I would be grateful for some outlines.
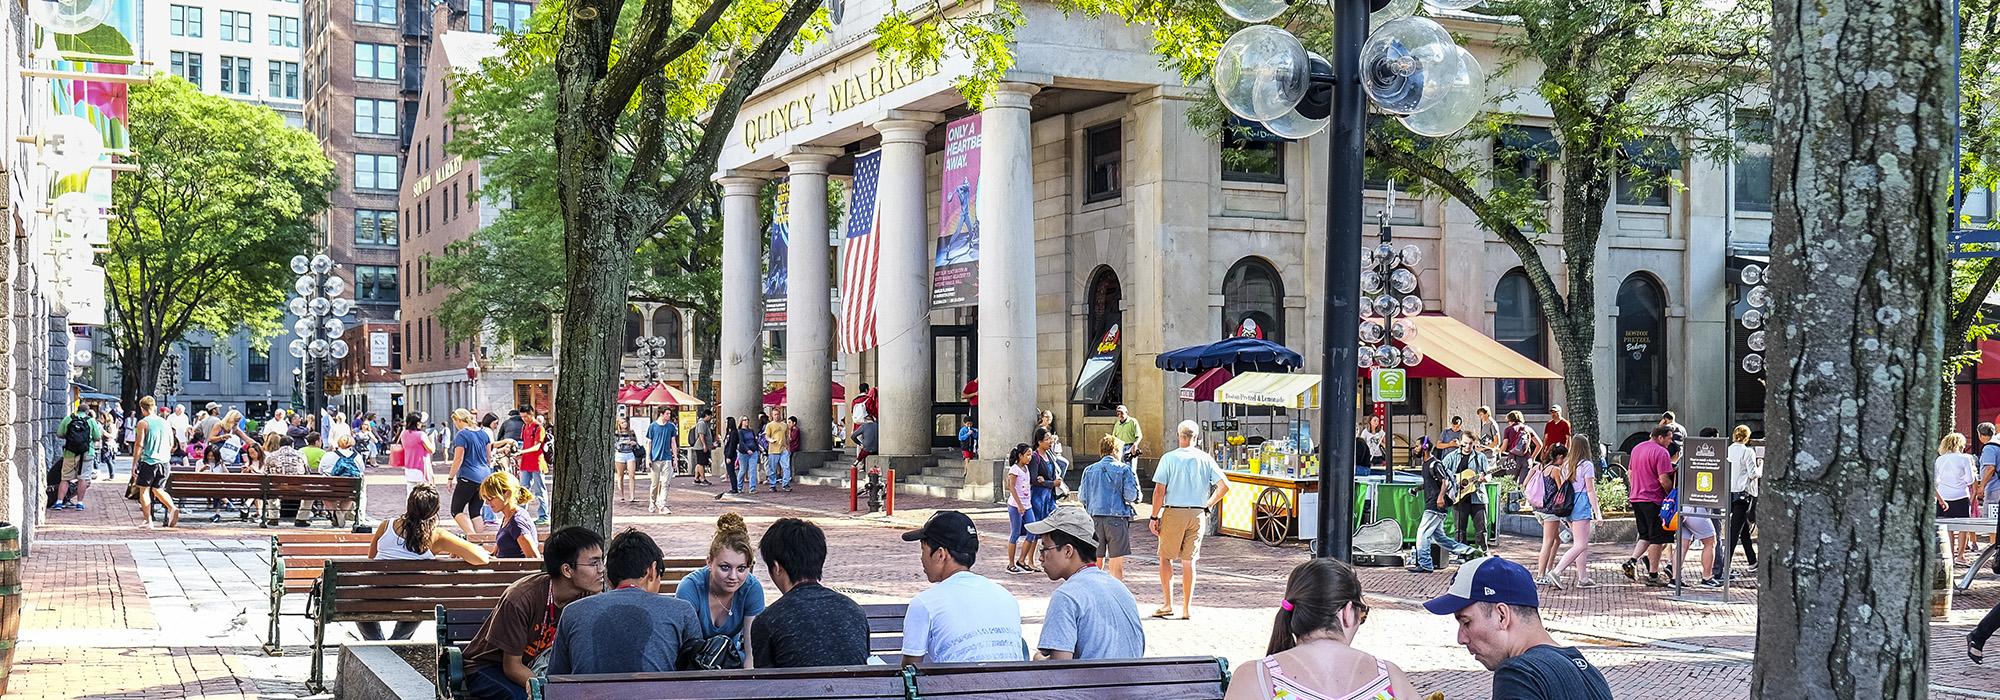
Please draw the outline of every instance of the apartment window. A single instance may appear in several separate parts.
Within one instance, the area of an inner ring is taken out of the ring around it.
[[[405,237],[410,236],[410,210],[404,208],[398,222],[401,234]]]
[[[1122,163],[1122,129],[1118,121],[1085,131],[1085,150],[1086,180],[1085,203],[1091,203],[1119,198],[1122,191],[1120,174]]]
[[[397,222],[398,213],[391,210],[380,210],[360,209],[356,211],[354,229],[354,241],[357,245],[380,246],[398,246]]]
[[[485,22],[485,0],[468,0],[468,27],[470,31],[482,33],[488,31]]]
[[[1680,167],[1681,155],[1669,139],[1658,137],[1645,137],[1623,144],[1624,156],[1639,170],[1623,169],[1618,173],[1616,191],[1617,203],[1626,205],[1669,206],[1668,194],[1672,185],[1670,178],[1672,172]]]
[[[246,96],[251,94],[251,58],[224,56],[221,59],[221,72],[220,91],[224,94],[242,95]]]
[[[169,20],[169,31],[172,36],[202,37],[202,18],[203,8],[180,5],[170,5]]]
[[[219,21],[220,37],[222,41],[244,43],[249,43],[254,39],[250,30],[251,24],[251,13],[235,11],[223,10]]]
[[[1502,127],[1495,141],[1493,155],[1496,184],[1504,187],[1524,188],[1546,201],[1551,191],[1551,176],[1554,164],[1560,154],[1560,148],[1549,128],[1512,125]]]
[[[300,46],[300,26],[301,22],[300,18],[271,15],[267,19],[268,42],[273,46],[291,47],[295,48]]]
[[[397,157],[393,155],[365,154],[356,154],[354,162],[354,185],[355,189],[374,190],[393,190],[397,188],[399,180],[397,170]]]
[[[397,101],[365,98],[355,98],[355,124],[354,129],[357,134],[388,136],[392,137],[397,135],[398,117]]]
[[[466,178],[465,187],[465,205],[468,211],[473,211],[476,205],[476,199],[475,194],[476,186],[474,176],[469,173]]]
[[[1734,165],[1734,197],[1736,208],[1743,211],[1768,212],[1772,210],[1773,197],[1772,182],[1772,154],[1770,141],[1771,121],[1767,114],[1739,113],[1735,130],[1738,143],[1742,150]]]
[[[529,16],[533,8],[531,4],[523,2],[511,2],[504,0],[493,0],[493,22],[492,27],[495,32],[504,29],[511,32],[520,32],[526,28]]]
[[[363,79],[394,80],[396,76],[396,45],[358,42],[355,45],[355,77]]]
[[[185,79],[199,90],[202,86],[203,56],[199,53],[174,51],[170,53],[170,69],[173,74]]]
[[[396,23],[396,9],[394,0],[355,0],[355,21],[364,23],[385,24],[392,25]]]
[[[1261,128],[1252,130],[1234,125],[1224,127],[1221,142],[1221,176],[1224,181],[1283,183],[1285,143],[1282,139]]]
[[[246,381],[253,383],[270,383],[270,352],[268,348],[260,350],[254,347],[246,348],[247,361],[246,372]]]
[[[357,300],[364,301],[393,302],[398,299],[398,269],[394,266],[356,265],[355,270],[355,292]]]
[[[204,346],[189,346],[187,355],[188,361],[188,382],[206,382],[213,381],[212,374],[212,352],[210,347]]]
[[[268,75],[269,85],[267,93],[270,98],[299,99],[299,76],[300,64],[296,62],[276,61],[270,61]]]

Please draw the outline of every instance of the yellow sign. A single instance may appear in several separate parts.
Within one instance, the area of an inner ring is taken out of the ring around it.
[[[879,64],[845,77],[836,77],[825,90],[823,102],[820,95],[812,93],[790,100],[745,119],[740,125],[745,146],[753,150],[761,143],[815,122],[816,116],[831,117],[939,73],[938,65],[928,65],[914,68],[900,63]]]
[[[419,177],[413,185],[411,194],[415,196],[422,195],[434,186],[455,175],[463,169],[463,156],[454,156],[443,163],[437,170]]]

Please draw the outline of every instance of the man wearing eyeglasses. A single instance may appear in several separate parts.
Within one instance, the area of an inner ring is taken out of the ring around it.
[[[659,595],[664,554],[649,535],[630,528],[612,539],[604,554],[604,573],[612,588],[569,604],[560,618],[546,673],[551,674],[594,674],[675,671],[683,650],[701,645],[700,628],[693,605],[669,595]]]
[[[1121,581],[1098,569],[1094,520],[1083,510],[1074,506],[1058,508],[1048,517],[1023,527],[1039,537],[1042,568],[1051,581],[1064,581],[1051,596],[1038,645],[1043,659],[1112,659],[1144,657],[1145,643],[1135,597]]]

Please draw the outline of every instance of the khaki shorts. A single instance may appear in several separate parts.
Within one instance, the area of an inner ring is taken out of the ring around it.
[[[61,462],[61,481],[76,481],[82,477],[83,458],[73,454],[64,453]]]
[[[1159,538],[1159,558],[1163,561],[1194,561],[1198,559],[1201,539],[1206,527],[1207,514],[1203,509],[1168,507],[1163,509]]]

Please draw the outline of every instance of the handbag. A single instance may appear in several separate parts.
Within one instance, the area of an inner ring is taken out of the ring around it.
[[[139,486],[136,482],[136,473],[129,480],[124,494],[126,499],[136,501],[140,499],[141,490]]]
[[[743,664],[742,650],[735,637],[728,635],[716,635],[703,640],[692,648],[692,653],[688,660],[690,668],[711,670],[720,669],[741,668]]]

